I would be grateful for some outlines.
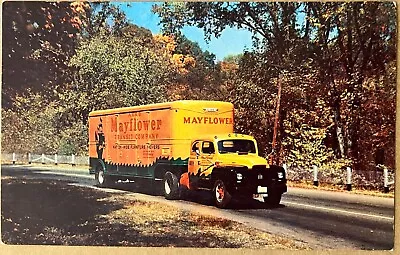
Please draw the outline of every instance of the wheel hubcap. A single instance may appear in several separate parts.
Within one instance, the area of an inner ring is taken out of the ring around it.
[[[224,189],[223,185],[219,184],[218,184],[216,188],[216,193],[215,191],[216,196],[216,200],[219,202],[221,202],[223,200],[224,196]]]
[[[100,184],[103,184],[104,180],[104,175],[103,171],[99,171],[98,176],[98,180]]]
[[[165,179],[165,186],[164,184],[165,189],[165,192],[166,194],[170,194],[171,190],[170,186],[167,179],[166,181]]]

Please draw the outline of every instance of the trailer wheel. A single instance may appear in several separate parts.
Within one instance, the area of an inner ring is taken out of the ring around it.
[[[231,194],[228,191],[223,181],[219,180],[218,179],[215,183],[213,191],[215,203],[218,208],[226,208],[227,206],[230,202],[232,198]]]
[[[268,195],[268,197],[264,197],[264,202],[269,205],[274,206],[278,206],[280,204],[282,193],[278,192],[270,192]]]
[[[179,182],[177,176],[173,173],[168,171],[168,172],[165,173],[163,181],[164,185],[164,195],[166,199],[178,199],[179,197]]]

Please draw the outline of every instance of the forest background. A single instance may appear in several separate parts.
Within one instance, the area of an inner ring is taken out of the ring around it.
[[[3,42],[1,134],[2,152],[64,154],[87,155],[88,134],[87,130],[89,111],[185,99],[220,100],[232,102],[235,107],[235,131],[255,136],[259,144],[261,157],[271,154],[278,86],[282,87],[280,105],[277,144],[275,151],[279,164],[286,163],[292,168],[309,169],[315,165],[332,175],[348,166],[357,171],[375,171],[377,166],[395,169],[395,141],[397,9],[393,2],[303,2],[241,2],[202,2],[158,3],[152,10],[161,18],[162,34],[154,35],[147,29],[128,22],[125,13],[115,5],[107,2],[93,3],[81,2],[3,2],[2,36]],[[205,38],[218,37],[226,26],[247,29],[252,33],[253,47],[241,54],[229,56],[218,62],[213,54],[200,48],[198,44],[187,39],[181,31],[186,24],[204,29]]]

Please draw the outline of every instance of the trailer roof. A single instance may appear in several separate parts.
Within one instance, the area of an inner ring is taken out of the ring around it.
[[[119,108],[92,111],[89,115],[89,117],[93,116],[106,115],[118,113],[124,113],[144,111],[149,111],[163,109],[173,109],[177,108],[182,109],[191,109],[199,107],[232,107],[233,109],[233,104],[229,102],[218,101],[196,100],[180,100],[178,101],[152,104],[136,106]]]

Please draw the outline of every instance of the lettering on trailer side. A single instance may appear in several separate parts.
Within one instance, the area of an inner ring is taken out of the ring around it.
[[[115,132],[119,131],[121,133],[125,133],[135,131],[146,131],[153,130],[151,131],[160,130],[162,125],[162,121],[161,119],[153,120],[141,120],[137,118],[132,118],[128,120],[130,121],[119,122],[118,124],[117,117],[115,117],[115,116],[111,118],[111,132]]]
[[[228,124],[233,124],[233,118],[221,117],[183,117],[183,123],[186,124],[225,124],[230,125]]]

